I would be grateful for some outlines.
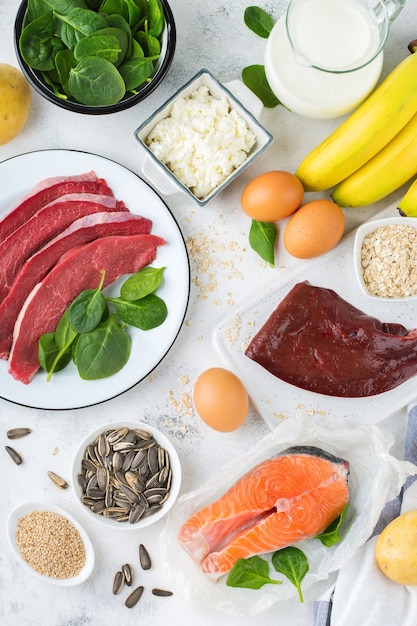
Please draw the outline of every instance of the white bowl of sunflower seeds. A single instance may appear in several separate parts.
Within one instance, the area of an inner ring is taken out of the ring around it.
[[[87,436],[81,443],[74,458],[72,472],[72,484],[81,507],[88,515],[108,527],[119,528],[127,530],[137,530],[155,523],[165,516],[177,499],[181,482],[181,468],[178,455],[169,438],[160,431],[144,422],[113,422],[96,429]]]

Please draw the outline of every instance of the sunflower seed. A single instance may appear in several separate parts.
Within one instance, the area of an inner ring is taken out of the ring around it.
[[[18,428],[14,428],[7,431],[7,435],[8,439],[18,439],[26,436],[32,432],[33,431],[29,428],[25,428],[22,427]]]
[[[144,515],[146,509],[141,503],[138,503],[134,504],[130,511],[129,516],[129,521],[132,525],[138,522],[140,518]]]
[[[113,430],[107,433],[107,438],[108,442],[111,446],[120,441],[126,436],[129,431],[129,427],[122,427]]]
[[[68,485],[67,481],[55,473],[51,471],[48,471],[47,473],[49,477],[55,485],[61,489],[67,489]]]
[[[98,452],[102,459],[106,458],[110,453],[110,445],[107,438],[103,432],[98,438],[97,447]]]
[[[97,484],[100,490],[101,489],[105,493],[109,486],[109,471],[106,467],[102,466],[99,466],[96,473],[97,477]]]
[[[5,448],[8,453],[14,462],[18,465],[22,464],[23,460],[22,456],[15,450],[11,447],[9,446],[5,446]]]
[[[167,597],[173,595],[173,591],[172,593],[171,591],[158,588],[153,588],[152,590],[152,594],[156,596],[165,597]]]
[[[149,554],[147,550],[143,544],[139,544],[139,558],[142,569],[147,570],[151,568],[151,560]]]
[[[132,591],[130,595],[126,598],[125,602],[125,606],[128,608],[133,608],[137,603],[140,599],[142,595],[144,590],[144,586],[138,586],[137,588]]]
[[[122,571],[124,575],[125,582],[127,586],[131,586],[133,578],[132,568],[131,568],[130,564],[126,563],[122,566]]]
[[[121,591],[125,582],[125,576],[123,571],[117,571],[114,577],[113,584],[113,594],[116,595]]]

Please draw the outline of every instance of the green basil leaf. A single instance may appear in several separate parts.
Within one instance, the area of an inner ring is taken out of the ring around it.
[[[304,577],[309,570],[308,560],[304,553],[299,549],[293,546],[288,547],[275,552],[272,557],[272,564],[276,571],[284,574],[297,589],[300,602],[304,602],[301,587],[301,583]]]
[[[260,257],[266,261],[272,268],[274,265],[274,248],[277,235],[277,231],[276,227],[273,223],[254,220],[252,220],[249,235],[249,243],[253,250],[258,253]]]
[[[128,277],[122,285],[120,291],[120,296],[125,300],[132,301],[137,300],[155,291],[161,284],[165,267],[160,268],[150,267],[146,267]]]
[[[267,561],[256,555],[245,559],[241,558],[236,561],[226,580],[226,585],[232,587],[238,587],[254,589],[259,589],[264,585],[269,583],[276,584],[282,584],[280,581],[269,578],[269,565]]]
[[[168,314],[167,307],[164,301],[155,294],[151,293],[138,300],[132,301],[128,301],[116,298],[111,300],[114,305],[116,312],[122,321],[130,325],[145,330],[149,330],[162,324],[165,320]]]
[[[270,108],[274,108],[281,103],[272,90],[269,84],[266,75],[264,65],[252,65],[245,67],[242,71],[242,81],[262,102],[265,107]]]
[[[349,503],[347,503],[342,511],[341,515],[328,526],[323,532],[316,536],[321,542],[321,543],[327,547],[330,547],[340,541],[340,527],[347,514],[349,506]]]
[[[118,325],[116,316],[112,315],[109,319],[102,323],[94,330],[90,332],[81,334],[77,340],[75,355],[75,360],[80,377],[85,380],[95,380],[111,376],[121,370],[127,362],[129,358],[131,349],[131,341],[129,336],[124,329]]]
[[[247,27],[260,37],[267,39],[274,26],[274,19],[264,10],[256,6],[251,6],[246,8],[244,15],[244,21]]]

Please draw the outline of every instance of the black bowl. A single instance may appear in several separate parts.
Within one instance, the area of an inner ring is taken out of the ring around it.
[[[40,72],[28,66],[23,59],[20,52],[19,43],[20,36],[24,27],[27,8],[27,0],[23,0],[18,10],[14,27],[14,43],[18,61],[24,75],[35,90],[50,102],[60,107],[73,112],[92,115],[108,114],[128,109],[142,101],[154,91],[167,74],[173,60],[176,44],[176,28],[173,14],[167,0],[160,0],[165,16],[165,27],[162,37],[162,48],[160,57],[151,80],[143,85],[137,93],[125,96],[122,100],[114,104],[103,106],[96,106],[85,105],[72,100],[61,98],[55,94],[51,88],[44,80]]]

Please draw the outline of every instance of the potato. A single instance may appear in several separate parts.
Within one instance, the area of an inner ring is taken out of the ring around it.
[[[5,144],[13,139],[20,133],[26,122],[29,114],[31,102],[31,89],[29,84],[23,74],[16,68],[10,65],[0,63],[0,146]]]
[[[387,525],[378,538],[375,547],[375,555],[378,565],[384,574],[390,579],[398,584],[407,585],[417,585],[417,509],[409,512],[402,514]]]

